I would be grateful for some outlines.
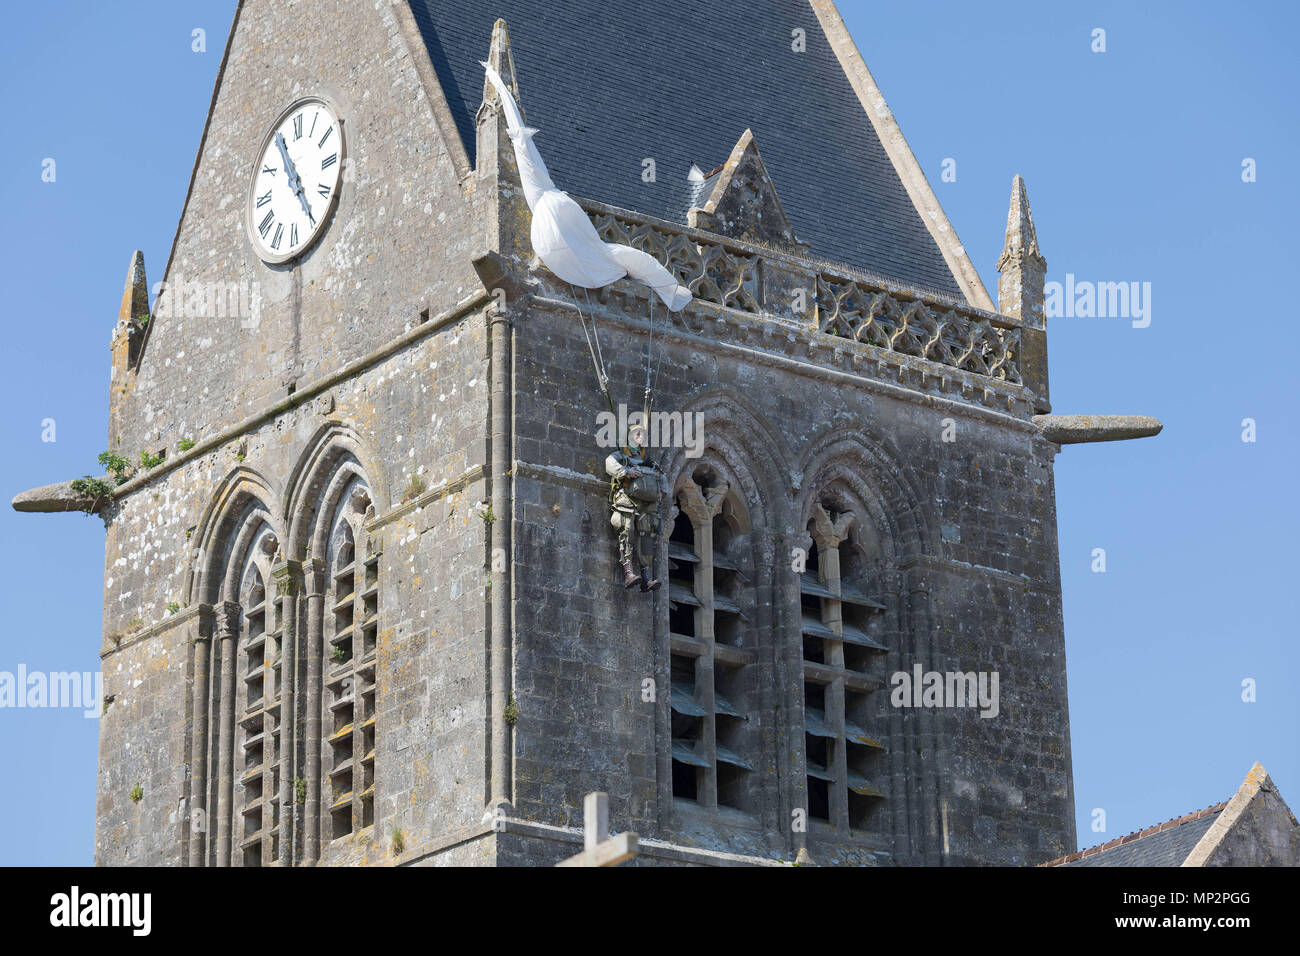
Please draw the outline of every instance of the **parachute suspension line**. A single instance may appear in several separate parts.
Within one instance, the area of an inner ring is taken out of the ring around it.
[[[665,350],[663,341],[664,337],[664,330],[660,331],[660,349],[658,357],[656,361],[652,388],[657,388],[657,384],[663,360]],[[671,325],[671,319],[666,316],[665,325]]]
[[[584,286],[582,290],[588,307],[588,311],[591,316],[592,330],[592,339],[595,344],[595,355],[598,360],[598,371],[602,382],[602,386],[607,392],[608,378],[606,373],[594,315],[594,309],[591,304],[588,289]]]
[[[594,314],[586,287],[582,287],[591,317],[591,330],[588,331],[586,318],[576,300],[576,293],[573,297],[575,309],[578,313],[597,377],[600,389],[605,398],[610,412],[616,421],[618,417],[608,386],[609,380],[604,366]],[[618,439],[624,452],[630,455],[630,451],[622,443],[622,439]],[[570,283],[571,291],[574,285]]]
[[[643,423],[648,430],[652,398],[652,386],[651,375],[654,352],[654,297],[653,292],[648,298],[648,310],[649,326],[648,341],[645,362],[645,375]]]
[[[594,315],[587,292],[584,286],[583,291],[588,303],[588,311],[592,313],[592,329],[588,330],[586,318],[576,300],[576,293],[573,297],[575,309],[578,313],[585,338],[597,377],[599,386],[606,398],[612,409],[612,400],[609,395],[608,384],[608,378],[603,361]]]
[[[654,300],[653,295],[648,299],[649,331],[646,359],[646,388],[648,391],[651,387],[651,367],[654,355],[654,333],[655,329],[654,320]]]

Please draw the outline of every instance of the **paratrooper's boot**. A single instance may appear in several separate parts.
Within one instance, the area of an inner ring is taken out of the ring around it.
[[[650,569],[644,565],[641,569],[640,582],[640,591],[645,592],[658,590],[661,586],[661,582],[657,579],[650,579]]]
[[[621,566],[625,573],[624,588],[631,588],[641,583],[642,578],[634,572],[631,560],[624,560]],[[642,590],[646,589],[643,583]]]

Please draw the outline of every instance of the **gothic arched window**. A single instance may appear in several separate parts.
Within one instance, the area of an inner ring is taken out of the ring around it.
[[[800,585],[805,717],[805,748],[809,815],[843,829],[864,829],[885,795],[875,782],[883,746],[871,732],[872,693],[882,685],[871,673],[873,662],[887,649],[876,634],[884,606],[870,597],[869,526],[861,524],[860,509],[827,499],[815,506],[807,527],[813,542]]]
[[[328,569],[323,676],[325,713],[323,723],[326,751],[326,780],[328,787],[325,820],[327,837],[334,840],[374,824],[376,713],[376,664],[379,608],[378,551],[372,548],[364,524],[370,504],[368,487],[360,477],[344,472],[347,484],[338,490],[330,520],[326,562]]]
[[[726,806],[753,812],[756,797],[750,784],[757,747],[757,722],[750,721],[756,695],[752,687],[756,643],[753,630],[748,517],[740,499],[712,466],[701,465],[678,483],[668,550],[670,564],[669,589],[671,755],[673,797],[707,807]]]
[[[237,665],[235,751],[240,820],[239,844],[243,866],[271,865],[278,857],[280,769],[281,639],[276,602],[269,598],[267,586],[278,542],[270,527],[261,523],[248,550],[239,587],[239,603],[242,622]]]
[[[288,755],[281,748],[282,695],[281,652],[282,636],[281,605],[271,585],[271,572],[280,558],[278,538],[265,505],[245,492],[234,496],[230,509],[214,522],[203,549],[213,557],[205,566],[199,592],[211,615],[194,645],[193,720],[188,858],[190,866],[262,866],[276,862],[280,852],[281,826],[280,785]]]

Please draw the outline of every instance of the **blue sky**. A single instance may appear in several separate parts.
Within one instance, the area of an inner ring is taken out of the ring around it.
[[[993,294],[1012,176],[1024,174],[1051,280],[1151,282],[1151,323],[1143,329],[1122,318],[1059,318],[1049,323],[1052,397],[1056,413],[1150,413],[1166,423],[1158,439],[1063,449],[1056,472],[1079,843],[1084,847],[1228,798],[1255,760],[1262,761],[1294,808],[1300,807],[1296,554],[1297,374],[1287,355],[1297,308],[1288,294],[1296,259],[1299,61],[1290,46],[1300,24],[1295,4],[952,2],[871,3],[843,0],[840,10],[966,248]],[[53,0],[9,9],[1,39],[0,252],[10,277],[0,487],[6,499],[21,489],[86,473],[106,443],[109,343],[131,250],[143,248],[152,282],[160,278],[177,222],[233,10],[233,0],[107,4]],[[8,626],[0,634],[0,671],[97,670],[105,532],[95,517],[20,515],[0,508],[0,579]],[[0,710],[0,864],[92,862],[97,724],[73,710]],[[193,29],[207,30],[207,52],[191,51]],[[1091,831],[1092,808],[1106,810],[1107,831]],[[1093,549],[1106,549],[1106,573],[1091,571]],[[1257,442],[1241,441],[1244,418],[1256,420]],[[1242,680],[1255,680],[1257,701],[1242,702]],[[1241,181],[1245,158],[1255,159],[1257,182]],[[55,159],[56,182],[41,181],[45,158]],[[55,419],[55,442],[42,442],[43,420]],[[1105,29],[1106,53],[1092,52],[1096,28]],[[955,160],[956,181],[943,182],[944,159]]]

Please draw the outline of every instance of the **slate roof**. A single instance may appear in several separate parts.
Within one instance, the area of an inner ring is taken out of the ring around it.
[[[569,193],[683,223],[692,191],[686,177],[693,162],[707,172],[723,163],[746,128],[751,130],[798,237],[811,245],[811,254],[963,300],[964,296],[899,178],[809,5],[801,0],[693,0],[408,0],[469,156],[475,153],[474,116],[482,100],[484,77],[478,61],[486,59],[495,18],[507,20],[523,109],[529,125],[540,129],[537,143],[557,185]],[[656,159],[656,183],[642,182],[642,161]],[[791,51],[793,29],[806,30],[806,52]]]
[[[1183,863],[1226,806],[1225,802],[1167,822],[1041,865],[1052,866],[1135,867],[1178,866]]]

